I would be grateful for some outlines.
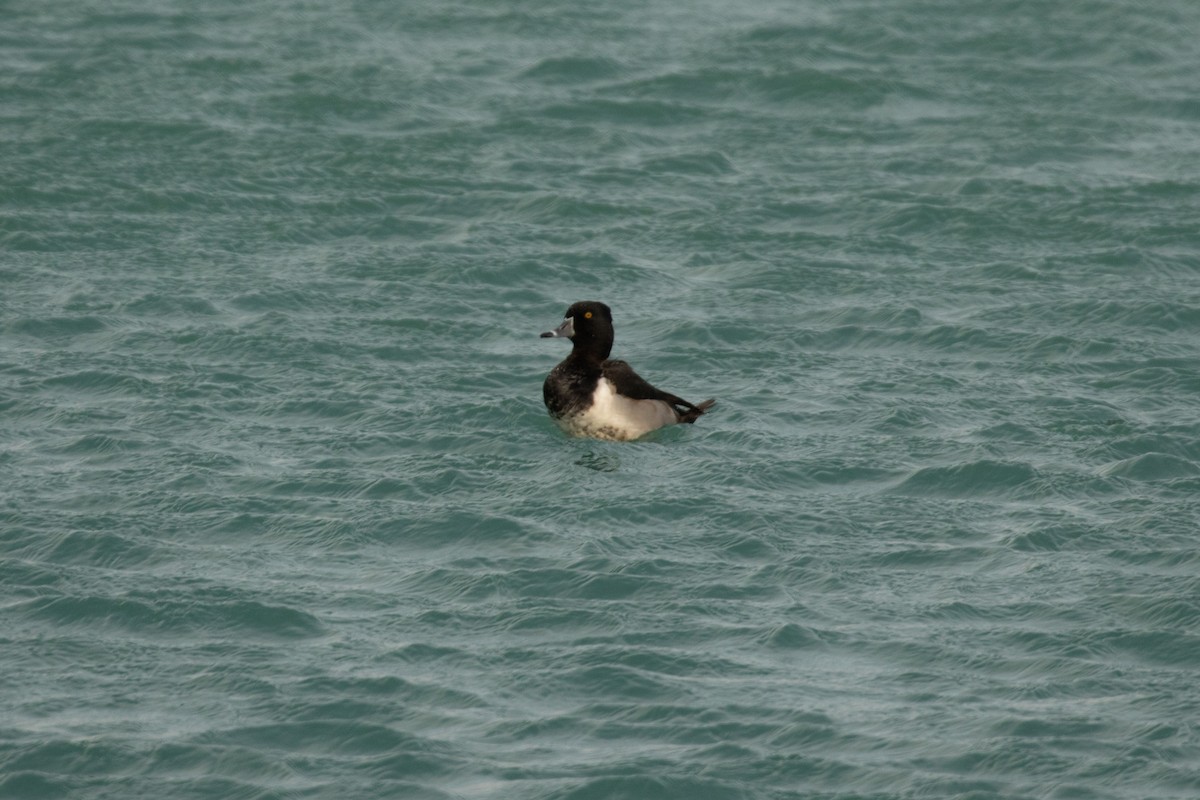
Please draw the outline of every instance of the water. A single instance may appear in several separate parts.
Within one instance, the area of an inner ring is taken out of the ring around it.
[[[4,2],[0,59],[0,796],[18,798],[971,798],[1195,798],[1200,792],[1200,234],[1199,5],[1181,0],[1146,3],[604,3],[285,3]],[[566,346],[536,338],[580,298],[614,307],[618,355],[665,389],[719,406],[698,422],[629,445],[566,439],[543,412],[539,384]]]

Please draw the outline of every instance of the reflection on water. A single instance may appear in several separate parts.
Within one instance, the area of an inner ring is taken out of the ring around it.
[[[620,459],[616,454],[609,452],[588,452],[575,462],[578,465],[601,472],[616,472],[620,466]]]

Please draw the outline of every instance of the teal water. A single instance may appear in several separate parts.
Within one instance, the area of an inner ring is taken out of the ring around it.
[[[0,3],[0,798],[14,798],[968,799],[1143,800],[1200,797],[1200,48],[1200,6],[1192,2],[610,2],[15,2]],[[544,413],[540,383],[566,346],[536,337],[581,298],[614,307],[618,355],[665,389],[719,406],[699,421],[627,445],[565,438]]]

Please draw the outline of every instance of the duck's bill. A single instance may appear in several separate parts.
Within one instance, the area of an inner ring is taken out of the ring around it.
[[[540,334],[540,338],[571,338],[574,334],[574,330],[573,317],[566,317],[563,321],[556,329],[544,332]]]

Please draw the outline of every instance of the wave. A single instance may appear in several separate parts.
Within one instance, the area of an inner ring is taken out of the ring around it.
[[[324,627],[316,617],[300,609],[252,600],[225,599],[202,601],[191,598],[140,597],[132,594],[124,596],[83,595],[66,595],[26,601],[21,608],[25,614],[55,625],[113,627],[140,635],[191,635],[202,633],[252,637],[264,636],[274,639],[296,639],[321,635]]]

